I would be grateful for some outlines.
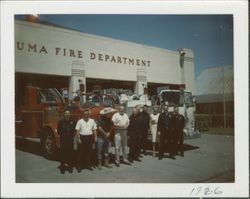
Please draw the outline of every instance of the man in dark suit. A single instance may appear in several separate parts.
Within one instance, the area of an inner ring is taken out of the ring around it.
[[[129,157],[129,161],[133,163],[133,161],[142,161],[139,159],[140,151],[140,144],[141,140],[140,133],[140,122],[138,116],[138,110],[135,106],[135,108],[133,108],[132,113],[129,119],[130,122],[128,128],[128,135],[130,138],[130,144]]]
[[[58,124],[57,131],[60,137],[60,170],[63,175],[65,172],[65,164],[67,163],[69,167],[69,172],[72,173],[73,171],[73,166],[72,168],[73,162],[73,143],[74,143],[73,139],[75,132],[75,124],[70,118],[70,112],[69,110],[65,110],[64,114],[64,118],[59,121]]]
[[[160,132],[160,137],[159,154],[158,158],[160,161],[163,157],[164,153],[165,144],[167,141],[167,146],[169,151],[169,155],[171,159],[175,159],[173,156],[173,118],[173,114],[168,112],[168,106],[166,105],[163,106],[163,111],[159,116],[157,127],[157,131]]]
[[[177,152],[180,152],[181,156],[184,157],[183,143],[184,137],[183,130],[185,126],[185,120],[184,116],[179,113],[179,109],[180,108],[176,107],[174,109],[174,115],[175,125],[174,129],[175,141],[175,145],[177,148]]]

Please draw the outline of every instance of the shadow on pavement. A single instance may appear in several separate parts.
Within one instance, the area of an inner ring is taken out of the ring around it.
[[[37,142],[32,142],[28,140],[22,139],[16,139],[15,145],[16,147],[16,149],[36,155],[43,157],[46,159],[43,155],[41,147],[41,144]],[[58,161],[59,159],[57,155],[55,159],[49,159],[53,161]]]
[[[36,155],[40,156],[45,158],[42,152],[40,143],[36,143],[26,140],[24,140],[16,139],[16,149]],[[184,153],[185,152],[192,150],[198,149],[199,147],[184,143],[183,146]],[[153,155],[152,149],[152,145],[153,144],[149,143],[147,145],[147,152],[143,155]],[[97,165],[96,156],[96,152],[97,151],[93,150],[92,158],[93,165]],[[115,162],[115,156],[114,154],[110,154],[110,162],[113,163]],[[54,161],[59,161],[59,153],[55,158],[49,160]],[[170,152],[170,148],[166,147],[164,151],[166,153]],[[156,151],[158,155],[158,143],[156,146]],[[74,155],[76,155],[75,153]],[[166,157],[168,157],[167,155]],[[112,146],[113,148],[113,145]],[[122,157],[121,158],[122,160]]]
[[[183,144],[183,151],[186,152],[186,151],[198,149],[199,147],[184,143]],[[148,154],[149,155],[153,153],[152,150],[152,143],[147,143],[146,149],[149,151],[147,152]],[[174,147],[174,149],[172,148],[168,148],[170,147],[165,146],[164,152],[168,153],[171,149],[174,150],[179,150],[179,148],[178,147]],[[156,150],[158,153],[159,149],[159,145],[160,144],[156,143]]]
[[[27,152],[37,155],[42,156],[41,147],[40,143],[31,142],[27,140],[21,139],[16,139],[16,144],[15,142],[16,148],[16,149],[26,152]]]

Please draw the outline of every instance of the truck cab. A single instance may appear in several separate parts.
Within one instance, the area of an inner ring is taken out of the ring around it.
[[[174,111],[174,107],[177,106],[179,107],[179,112],[185,117],[185,121],[186,121],[184,130],[185,136],[192,136],[198,134],[198,133],[195,128],[195,106],[194,99],[191,92],[181,89],[183,90],[181,90],[162,89],[164,90],[160,90],[158,95],[160,103],[163,105],[164,104],[168,104],[169,106],[169,112]]]
[[[45,157],[49,159],[53,159],[56,155],[57,149],[60,148],[60,142],[57,131],[57,127],[58,121],[63,117],[64,109],[69,109],[71,112],[71,117],[76,123],[82,116],[82,112],[87,109],[90,110],[90,118],[97,119],[101,110],[105,107],[110,106],[114,106],[113,99],[109,96],[102,95],[88,94],[85,103],[81,104],[76,101],[67,104],[61,93],[55,88],[42,88],[31,86],[26,86],[24,96],[24,104],[17,109],[16,115],[15,126],[15,130],[16,138],[28,140],[34,142],[39,142],[41,145],[42,152]]]

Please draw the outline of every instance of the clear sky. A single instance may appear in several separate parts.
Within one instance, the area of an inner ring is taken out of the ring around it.
[[[211,67],[231,64],[233,65],[233,15],[39,15],[39,20],[46,21],[83,32],[128,41],[149,45],[166,49],[175,50],[179,48],[191,48],[194,52],[195,73],[196,77],[207,67]],[[23,16],[18,16],[18,18],[23,18]]]

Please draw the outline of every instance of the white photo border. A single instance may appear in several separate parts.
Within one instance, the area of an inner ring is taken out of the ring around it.
[[[248,107],[248,38],[248,2],[244,0],[237,1],[25,1],[2,1],[1,4],[1,191],[2,197],[110,197],[216,197],[245,197],[249,196],[249,132],[248,120],[249,122]],[[84,183],[84,185],[80,183],[15,183],[15,156],[14,95],[14,76],[15,72],[14,57],[14,15],[19,14],[34,14],[32,13],[45,14],[148,14],[232,14],[234,21],[234,73],[235,117],[235,183],[146,183]],[[206,195],[202,192],[197,195],[190,195],[191,189],[201,186],[204,190],[208,185],[212,190],[218,187],[223,192],[220,194]]]

